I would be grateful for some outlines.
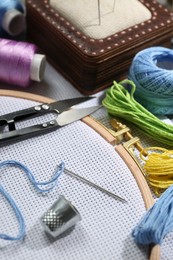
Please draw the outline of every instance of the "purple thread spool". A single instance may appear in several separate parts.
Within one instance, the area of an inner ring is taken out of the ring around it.
[[[30,43],[24,42],[19,42],[11,40],[4,39],[0,39],[0,81],[9,84],[22,87],[28,87],[32,81],[41,81],[43,77],[44,71],[45,69],[46,59],[44,55],[39,54],[36,45]]]

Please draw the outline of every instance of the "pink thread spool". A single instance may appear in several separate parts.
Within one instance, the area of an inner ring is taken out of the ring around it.
[[[19,42],[12,40],[0,39],[0,81],[9,84],[22,87],[28,87],[32,81],[40,81],[43,79],[46,62],[46,57],[38,52],[36,45],[26,42]]]

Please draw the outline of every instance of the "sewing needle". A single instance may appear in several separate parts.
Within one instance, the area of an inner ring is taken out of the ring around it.
[[[115,6],[116,0],[114,0],[113,9],[113,13],[115,10]]]
[[[82,181],[82,182],[87,184],[108,195],[115,199],[117,199],[123,202],[127,202],[126,200],[111,192],[105,189],[100,186],[99,186],[80,176],[69,170],[65,168],[64,171],[64,173],[68,174],[68,175],[77,179],[80,181]]]
[[[98,0],[98,13],[99,25],[101,25],[101,13],[100,4],[100,0]],[[114,13],[115,9],[116,0],[114,0],[112,12],[113,11]]]
[[[100,0],[98,0],[98,13],[99,25],[101,25],[101,18],[100,5]]]

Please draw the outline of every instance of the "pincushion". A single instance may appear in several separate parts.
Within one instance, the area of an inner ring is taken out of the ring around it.
[[[100,23],[99,25],[98,2],[92,0],[86,1],[72,0],[61,1],[49,0],[26,0],[27,11],[28,37],[36,43],[44,52],[48,57],[51,63],[78,89],[85,94],[90,94],[95,93],[111,85],[113,80],[120,80],[127,76],[128,70],[134,55],[141,50],[147,47],[158,45],[167,47],[171,46],[172,29],[173,23],[170,11],[154,0],[134,0],[129,2],[124,0],[115,2],[115,6],[112,0],[108,4],[106,0],[100,2]]]

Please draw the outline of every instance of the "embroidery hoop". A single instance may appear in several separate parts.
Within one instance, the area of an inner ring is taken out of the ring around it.
[[[153,205],[154,201],[151,192],[145,179],[140,169],[133,158],[132,157],[121,144],[116,146],[115,145],[115,150],[121,157],[122,158],[133,175],[138,185],[140,191],[142,195],[143,200],[145,204],[146,209],[150,208]],[[8,90],[0,89],[0,96],[2,96],[20,98],[41,103],[49,103],[55,101],[54,99],[39,95],[35,94],[27,93],[27,92]],[[93,119],[88,116],[82,119],[82,121],[102,136],[110,145],[114,145],[116,140],[115,139],[106,129]],[[159,260],[160,258],[160,247],[159,245],[155,245],[155,246],[151,248],[150,258],[148,259],[153,260]]]

